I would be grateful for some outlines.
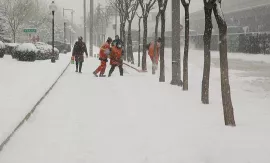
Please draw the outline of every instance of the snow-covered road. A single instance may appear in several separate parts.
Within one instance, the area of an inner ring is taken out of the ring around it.
[[[0,154],[0,163],[19,163],[23,162],[32,163],[109,163],[175,163],[179,162],[192,163],[269,163],[270,159],[270,125],[269,97],[262,98],[255,93],[246,92],[241,86],[244,82],[233,76],[231,84],[237,124],[236,128],[225,127],[224,125],[220,98],[219,75],[217,70],[213,70],[211,77],[210,105],[202,105],[200,101],[200,89],[201,69],[194,65],[190,65],[190,92],[183,92],[180,88],[168,85],[170,73],[167,73],[167,83],[158,83],[158,76],[153,76],[148,73],[138,73],[129,68],[125,68],[126,72],[124,77],[120,77],[118,69],[115,70],[114,75],[110,78],[96,78],[91,74],[99,63],[97,59],[89,58],[85,63],[82,74],[75,74],[73,64],[66,72],[59,82],[25,125],[18,131]]]

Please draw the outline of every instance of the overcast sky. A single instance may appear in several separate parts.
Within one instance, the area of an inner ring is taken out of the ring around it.
[[[63,8],[71,8],[75,10],[74,17],[74,21],[77,23],[82,23],[81,18],[83,15],[83,0],[55,0],[55,2],[58,6],[60,11],[61,9],[61,12]],[[203,5],[203,1],[201,0],[197,0],[195,1],[191,1],[191,5],[190,8],[191,12],[198,11],[196,10],[202,9]],[[94,0],[94,3],[96,7],[97,3],[100,3],[105,6],[108,0]],[[89,13],[90,0],[86,0],[87,2],[87,10]],[[44,0],[47,1],[49,3],[52,1],[50,0]],[[183,13],[184,12],[182,10],[181,13]],[[181,17],[184,16],[183,14],[181,16]],[[69,14],[68,12],[67,15]],[[170,1],[172,0],[168,0]],[[183,10],[183,8],[181,9]]]

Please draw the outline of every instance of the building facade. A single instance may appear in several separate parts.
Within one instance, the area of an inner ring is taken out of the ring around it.
[[[222,3],[223,12],[228,26],[228,33],[237,33],[260,32],[270,32],[270,23],[269,19],[270,15],[270,1],[268,0],[236,0],[238,1],[232,0],[227,0]],[[204,32],[205,21],[204,12],[205,11],[201,10],[190,14],[190,25],[191,29],[196,31],[199,34],[203,34]],[[218,33],[218,30],[216,22],[213,16],[213,33]],[[243,30],[238,30],[241,28]]]

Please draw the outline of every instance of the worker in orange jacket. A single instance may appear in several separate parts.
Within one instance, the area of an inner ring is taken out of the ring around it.
[[[120,75],[121,76],[123,76],[123,62],[122,58],[123,54],[122,44],[121,43],[117,43],[116,46],[114,46],[111,48],[110,61],[111,68],[109,72],[109,75],[108,76],[110,77],[117,66],[119,67]]]
[[[158,65],[160,52],[160,48],[161,38],[158,38],[157,41],[156,49],[156,53],[154,57],[154,51],[155,51],[154,49],[155,45],[155,41],[152,41],[149,46],[148,53],[148,54],[151,59],[152,63],[156,64],[157,65]]]
[[[101,46],[99,54],[99,56],[100,54],[99,59],[101,62],[100,66],[92,73],[97,77],[98,77],[98,75],[96,74],[100,73],[99,75],[99,77],[105,77],[104,72],[105,74],[106,67],[107,65],[106,64],[108,61],[108,56],[110,53],[110,45],[112,41],[112,38],[108,37],[107,41]]]

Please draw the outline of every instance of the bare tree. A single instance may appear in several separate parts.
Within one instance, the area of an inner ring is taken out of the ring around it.
[[[188,60],[189,44],[189,12],[190,0],[181,0],[183,7],[184,5],[185,13],[185,44],[184,51],[183,68],[183,90],[188,90]]]
[[[214,9],[214,13],[219,29],[219,38],[220,42],[219,46],[220,50],[220,62],[221,82],[221,88],[223,105],[224,117],[225,125],[230,126],[235,126],[234,111],[232,104],[230,88],[228,70],[227,48],[227,26],[224,15],[223,14],[221,6],[221,1],[223,0],[215,0],[214,6],[213,11]]]
[[[0,8],[0,38],[2,38],[3,39],[5,34],[7,31],[7,23],[5,18],[1,16],[5,15],[4,14],[4,9],[1,5]]]
[[[34,7],[31,11],[31,16],[29,20],[28,19],[27,23],[22,23],[25,24],[30,25],[35,27],[37,28],[41,27],[44,23],[51,23],[50,12],[48,9],[48,6],[44,1],[40,0],[36,0],[34,3],[36,4],[32,7]]]
[[[159,21],[160,17],[160,13],[159,11],[156,17],[155,33],[155,37],[154,42],[155,40],[154,49],[154,54],[152,64],[152,74],[155,74],[156,69],[158,65],[154,65],[156,64],[156,57],[157,53],[156,55],[157,51],[156,49],[157,47],[157,43],[158,33]]]
[[[132,39],[131,30],[132,22],[134,18],[139,5],[139,2],[136,0],[127,0],[125,1],[126,5],[125,3],[125,9],[126,7],[125,12],[129,13],[128,14],[127,18],[128,24],[128,35],[127,52],[127,58],[128,56],[127,60],[133,64],[134,64],[134,59],[132,47]]]
[[[213,25],[212,24],[212,11],[215,1],[216,0],[204,0],[205,21],[204,43],[204,69],[203,74],[202,85],[201,100],[203,104],[209,104],[209,87],[210,69],[211,57],[210,53],[211,39]]]
[[[167,6],[167,4],[168,0],[158,0],[159,11],[161,18],[161,39],[160,56],[160,76],[159,81],[161,82],[165,82],[165,63],[164,56],[165,40],[165,22],[166,24],[165,17],[165,13]]]
[[[172,23],[173,21],[172,28],[172,79],[171,84],[173,85],[182,86],[181,75],[181,61],[180,40],[180,34],[181,30],[180,17],[180,1],[174,0],[172,0]]]
[[[143,50],[142,63],[142,70],[145,71],[147,70],[146,57],[146,53],[147,49],[145,47],[147,43],[147,36],[148,32],[147,27],[148,29],[148,24],[147,20],[148,20],[149,13],[153,8],[153,7],[157,0],[138,0],[140,4],[142,10],[143,22],[144,27],[143,40],[143,46],[144,46]]]
[[[141,59],[141,54],[140,56],[141,48],[141,20],[143,17],[137,13],[137,16],[139,20],[138,23],[138,45],[139,43],[138,52],[138,67],[140,67]]]
[[[19,27],[20,28],[24,21],[28,19],[32,9],[34,8],[34,5],[33,0],[3,0],[2,3],[2,4],[4,11],[4,15],[9,25],[9,27],[12,33],[13,41],[16,42],[16,35],[18,31]]]
[[[93,19],[94,25],[93,25],[95,32],[96,30],[96,35],[97,33],[99,37],[97,38],[98,40],[98,46],[100,46],[104,40],[101,40],[104,39],[105,39],[105,30],[108,25],[109,25],[110,19],[110,15],[112,11],[112,10],[109,5],[104,8],[101,7],[101,4],[98,4],[95,10],[94,17],[94,21]],[[91,23],[87,22],[88,25]],[[87,19],[90,20],[90,18]],[[102,36],[102,39],[101,38]]]
[[[130,0],[127,1],[123,0],[110,0],[109,2],[111,6],[117,10],[119,14],[120,18],[120,37],[123,41],[123,50],[125,51],[126,47],[126,30],[125,32],[126,24],[129,12],[127,9],[128,9],[128,5],[130,4]],[[124,60],[127,60],[127,54],[126,52],[123,54],[125,54],[124,56]]]

